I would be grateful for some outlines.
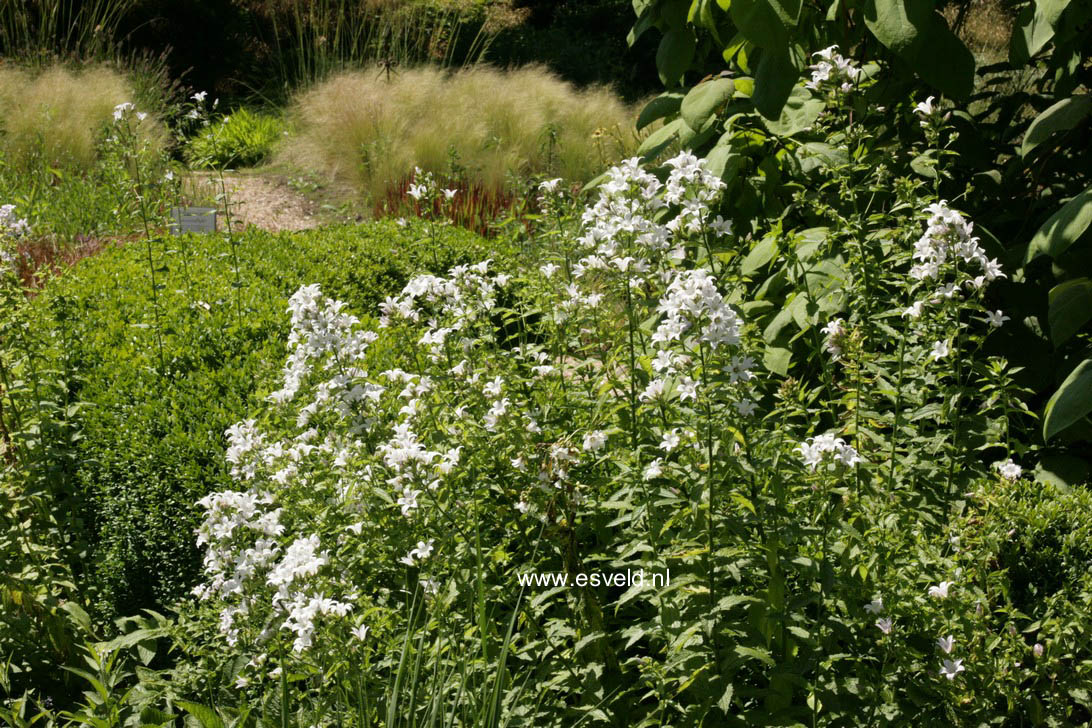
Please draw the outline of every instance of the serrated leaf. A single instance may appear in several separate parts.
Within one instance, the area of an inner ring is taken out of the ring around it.
[[[185,710],[197,720],[203,728],[225,728],[223,721],[214,709],[208,707],[197,703],[182,700],[178,700],[175,704]]]

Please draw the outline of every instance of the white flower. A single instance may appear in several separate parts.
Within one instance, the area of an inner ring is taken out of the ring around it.
[[[1011,319],[1000,310],[986,313],[986,318],[982,320],[995,328],[1000,328],[1005,322]]]
[[[116,122],[121,121],[126,114],[134,109],[134,105],[130,102],[124,102],[116,106],[113,111],[113,117]]]
[[[553,178],[555,179],[545,180],[539,184],[539,190],[545,193],[555,193],[563,179],[559,178]]]
[[[1022,474],[1022,468],[1010,458],[1006,460],[993,463],[993,467],[998,470],[1001,477],[1011,482],[1018,480]]]
[[[415,199],[419,201],[427,196],[427,189],[424,185],[410,184],[408,190],[408,194]]]
[[[804,462],[812,472],[824,461],[825,454],[833,454],[833,461],[828,464],[828,470],[835,470],[837,463],[850,468],[863,461],[854,447],[845,443],[844,439],[835,437],[830,432],[806,440],[796,448]]]
[[[929,356],[930,360],[937,361],[946,357],[950,354],[950,346],[947,340],[944,340],[935,342]]]
[[[875,621],[875,626],[879,628],[883,634],[890,634],[893,628],[893,620],[890,618],[880,618]]]
[[[443,193],[446,199],[450,201],[454,198],[458,191],[457,189],[443,189]]]
[[[663,471],[662,468],[662,460],[659,458],[655,459],[646,466],[643,472],[643,477],[645,481],[650,481],[661,476]]]
[[[755,366],[755,360],[749,356],[734,356],[731,360],[729,372],[730,383],[734,383],[738,381],[750,381],[754,376],[750,370]]]
[[[961,672],[965,670],[962,659],[950,660],[944,660],[939,673],[950,680],[952,680]]]
[[[826,326],[821,329],[822,333],[826,335],[826,339],[824,343],[824,348],[831,356],[834,361],[839,361],[843,353],[844,340],[847,334],[842,318],[834,318]]]
[[[550,278],[559,270],[559,266],[552,263],[548,263],[541,266],[540,270],[546,278]]]
[[[756,410],[756,403],[752,400],[746,398],[734,403],[734,406],[740,415],[746,417],[753,415]]]
[[[207,96],[207,92],[201,91],[193,94],[192,98],[195,102],[199,103],[203,103]]]
[[[933,104],[934,96],[930,96],[923,102],[919,102],[914,108],[914,112],[923,116],[929,116],[933,114],[935,110]]]
[[[954,585],[954,582],[943,581],[936,585],[929,587],[928,591],[928,595],[934,598],[943,599],[948,597],[950,587]]]
[[[921,315],[924,302],[919,300],[914,303],[902,312],[902,317],[918,318]]]
[[[409,517],[413,511],[419,507],[416,497],[422,492],[419,490],[413,490],[406,486],[401,496],[397,501],[397,505],[401,507],[401,512],[404,517]]]
[[[941,637],[937,639],[937,644],[940,650],[941,650],[946,654],[950,654],[954,646],[954,637],[950,635],[946,637]]]
[[[665,433],[659,447],[667,452],[671,452],[680,445],[680,438],[678,432],[677,428]]]
[[[1036,658],[1040,658],[1044,653],[1044,646],[1040,643],[1035,643],[1032,649],[1033,653]]]
[[[607,441],[607,437],[606,433],[600,430],[596,430],[586,433],[583,439],[583,450],[590,452],[596,452],[603,448]]]
[[[864,607],[865,611],[871,614],[878,614],[882,613],[884,606],[882,597],[878,597]]]
[[[520,513],[525,514],[530,510],[530,504],[526,500],[522,499],[517,502],[515,507]]]
[[[355,638],[360,641],[365,641],[367,635],[369,630],[369,626],[362,624],[349,631]]]
[[[415,554],[416,558],[423,559],[428,558],[434,549],[434,539],[430,539],[426,542],[418,541],[415,549],[410,552]]]

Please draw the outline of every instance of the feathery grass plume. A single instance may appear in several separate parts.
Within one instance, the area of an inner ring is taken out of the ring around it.
[[[633,152],[639,139],[632,125],[637,113],[604,87],[578,90],[539,66],[506,71],[480,67],[450,73],[425,67],[394,73],[388,81],[381,68],[339,74],[297,96],[288,112],[297,132],[283,146],[278,161],[320,173],[357,186],[371,202],[384,197],[389,186],[407,178],[415,166],[439,174],[448,173],[455,159],[470,183],[500,190],[509,174],[548,174],[580,182],[587,181],[607,165]]]
[[[103,66],[92,66],[78,70],[55,65],[40,72],[5,66],[0,69],[0,151],[11,164],[26,164],[35,158],[54,166],[88,167],[96,159],[96,147],[117,105],[134,100],[134,91],[124,74]],[[150,113],[140,124],[141,134],[146,136],[155,149],[166,145],[168,136],[165,126]]]

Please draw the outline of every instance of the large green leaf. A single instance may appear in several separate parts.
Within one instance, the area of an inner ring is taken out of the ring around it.
[[[646,104],[639,114],[636,124],[637,131],[657,120],[678,112],[684,96],[681,92],[666,92],[654,98]]]
[[[1025,257],[1025,263],[1030,261],[1042,254],[1046,254],[1056,258],[1080,238],[1092,223],[1092,188],[1091,186],[1071,199],[1050,217],[1037,231],[1030,242]]]
[[[1068,340],[1092,318],[1092,281],[1088,278],[1080,278],[1057,285],[1049,292],[1049,311],[1048,318],[1051,331],[1051,339],[1056,347]]]
[[[679,118],[668,123],[648,136],[639,147],[637,151],[639,155],[647,159],[653,158],[678,137],[680,130],[685,129],[689,130],[683,119]]]
[[[692,32],[683,28],[673,28],[666,33],[661,40],[656,57],[656,63],[660,79],[665,87],[671,88],[677,85],[685,72],[689,69],[695,55],[696,39]]]
[[[1046,407],[1044,416],[1043,429],[1044,440],[1047,441],[1070,426],[1078,422],[1092,411],[1092,359],[1086,359],[1074,369],[1051,398]]]
[[[975,73],[975,57],[950,29],[942,16],[934,10],[933,0],[864,0],[863,7],[865,24],[880,42],[909,64],[920,78],[949,96],[966,99],[973,90]]]
[[[761,47],[783,47],[788,45],[789,35],[787,28],[794,25],[799,14],[799,1],[795,2],[795,10],[791,7],[794,3],[790,0],[732,0],[729,9],[732,20],[741,33],[751,42]]]
[[[1077,126],[1092,110],[1092,97],[1085,95],[1075,95],[1062,100],[1051,106],[1038,115],[1028,128],[1021,146],[1021,156],[1025,156],[1036,147],[1045,141],[1052,133],[1060,131],[1067,131]]]
[[[811,92],[801,86],[795,86],[784,105],[777,120],[762,119],[766,126],[771,132],[780,136],[789,136],[811,128],[815,121],[825,108],[824,101],[813,96]]]
[[[681,116],[692,129],[700,129],[716,111],[732,98],[734,91],[734,82],[727,78],[717,78],[697,85],[687,93],[680,106]]]
[[[798,45],[782,47],[772,47],[764,49],[756,68],[754,91],[752,97],[756,109],[767,119],[775,120],[779,118],[787,101],[794,90],[804,65],[804,51]]]
[[[1009,59],[1013,65],[1023,65],[1040,51],[1054,36],[1056,26],[1062,13],[1069,4],[1071,0],[1036,0],[1034,4],[1025,7],[1018,17],[1010,40]]]

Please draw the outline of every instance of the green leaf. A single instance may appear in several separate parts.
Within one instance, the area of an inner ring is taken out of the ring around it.
[[[792,354],[790,349],[772,346],[767,346],[764,353],[763,364],[764,368],[776,374],[783,376],[787,376]]]
[[[1074,369],[1050,399],[1045,409],[1043,425],[1043,435],[1045,442],[1082,419],[1092,411],[1092,359],[1086,359]]]
[[[756,68],[754,92],[752,98],[756,109],[767,119],[775,120],[779,118],[798,81],[805,62],[803,49],[797,45],[782,47],[768,48],[763,51]]]
[[[865,24],[881,43],[909,64],[920,78],[946,94],[961,99],[969,96],[974,87],[975,65],[974,56],[950,29],[942,16],[934,10],[933,0],[865,0],[863,7]]]
[[[763,48],[788,46],[789,38],[787,28],[794,27],[799,17],[801,5],[799,0],[732,0],[729,9],[732,20],[741,33],[750,41]]]
[[[683,28],[675,28],[668,31],[661,40],[656,57],[656,64],[661,82],[668,88],[676,86],[685,72],[689,69],[694,57],[696,48],[696,37],[692,32]]]
[[[767,235],[755,245],[743,260],[740,265],[740,272],[744,275],[749,275],[757,271],[771,261],[776,255],[778,250],[776,237],[773,235]]]
[[[1063,489],[1079,485],[1087,481],[1090,471],[1089,463],[1085,460],[1075,456],[1063,454],[1048,454],[1041,458],[1034,471],[1036,481],[1050,484]]]
[[[636,122],[636,129],[640,130],[657,120],[674,114],[679,111],[684,95],[679,92],[667,92],[650,100],[641,111]]]
[[[728,684],[724,692],[718,701],[717,705],[726,715],[730,715],[731,706],[734,693],[734,688],[732,684]]]
[[[1046,254],[1056,258],[1078,239],[1092,223],[1092,186],[1071,199],[1050,217],[1037,231],[1029,244],[1024,263],[1029,262],[1041,254]]]
[[[1092,281],[1088,277],[1067,281],[1054,287],[1049,293],[1049,312],[1048,316],[1052,341],[1056,347],[1068,340],[1092,318]]]
[[[756,660],[771,666],[775,664],[775,660],[771,657],[769,651],[763,648],[755,648],[738,645],[734,648],[734,652],[741,657],[747,659],[747,658]]]
[[[1056,26],[1062,13],[1069,4],[1070,0],[1035,0],[1034,6],[1026,6],[1017,18],[1017,26],[1013,31],[1010,42],[1009,57],[1011,63],[1015,66],[1023,65],[1042,50],[1055,34]]]
[[[182,700],[180,700],[175,703],[193,716],[200,724],[204,728],[225,728],[223,721],[214,709],[199,704]]]
[[[687,93],[680,106],[680,112],[682,117],[691,128],[700,129],[732,96],[734,92],[734,83],[729,78],[718,78],[697,85]]]
[[[1020,152],[1021,156],[1025,156],[1036,147],[1044,142],[1052,133],[1060,131],[1067,131],[1077,126],[1092,110],[1092,97],[1085,95],[1075,95],[1062,100],[1052,105],[1036,117],[1029,127],[1022,143]]]
[[[825,107],[824,101],[815,97],[804,86],[795,86],[784,105],[777,120],[763,119],[764,124],[770,132],[779,136],[790,136],[810,129]]]
[[[637,154],[647,159],[653,158],[674,141],[685,124],[684,119],[678,118],[668,123],[648,136],[638,148]]]

